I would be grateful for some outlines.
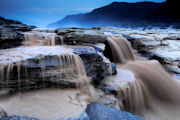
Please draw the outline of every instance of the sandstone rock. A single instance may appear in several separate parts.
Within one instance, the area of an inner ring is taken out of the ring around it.
[[[180,61],[180,44],[179,37],[180,31],[177,29],[157,29],[153,30],[153,29],[148,30],[148,29],[143,30],[139,29],[123,29],[111,27],[105,28],[107,27],[105,27],[100,30],[108,32],[112,33],[121,34],[125,35],[123,36],[130,40],[134,49],[135,48],[141,55],[146,57],[149,59],[155,59],[159,61],[164,67],[168,66],[167,68],[171,71],[176,73],[180,73],[180,70],[178,66],[178,62]]]
[[[20,46],[22,41],[23,41],[23,37],[21,33],[23,31],[29,31],[33,29],[34,28],[36,27],[34,26],[29,26],[17,21],[12,20],[8,20],[1,17],[0,20],[0,49],[2,49],[14,47]]]
[[[1,28],[0,29],[0,49],[6,48],[17,47],[15,46],[20,46],[22,41],[23,41],[23,36],[20,34],[21,33],[15,30],[10,28],[3,27]]]
[[[0,83],[0,88],[9,88],[8,92],[22,91],[26,91],[43,88],[54,87],[52,86],[63,88],[74,88],[77,81],[72,80],[77,77],[72,70],[74,66],[68,63],[67,64],[69,54],[73,54],[72,52],[77,55],[80,56],[83,61],[88,77],[92,78],[94,83],[98,84],[107,76],[111,74],[115,74],[116,70],[116,66],[112,64],[112,69],[110,69],[111,62],[106,58],[101,53],[96,51],[92,48],[66,48],[58,46],[47,47],[43,47],[37,46],[39,47],[24,47],[2,50],[0,51],[3,55],[0,55],[0,73],[1,71],[0,78],[1,78]],[[59,59],[61,59],[61,64],[59,63]]]
[[[54,85],[60,87],[75,87],[75,81],[72,81],[72,78],[68,78],[68,75],[67,76],[63,75],[67,72],[66,68],[67,69],[72,66],[66,66],[67,62],[65,60],[61,60],[61,67],[59,61],[58,57],[63,54],[67,54],[71,53],[72,50],[67,49],[60,47],[56,46],[58,47],[35,47],[15,48],[11,49],[1,50],[2,55],[0,57],[0,64],[1,62],[0,69],[1,67],[0,73],[1,71],[0,78],[0,88],[9,88],[9,90],[13,92],[21,90],[21,91],[25,91],[42,88],[50,87]],[[71,74],[70,70],[69,73],[66,74]],[[9,67],[7,66],[10,65]]]
[[[92,78],[92,79],[95,83],[99,84],[99,82],[103,80],[105,77],[109,75],[109,70],[108,70],[111,64],[109,60],[103,56],[100,52],[96,52],[95,50],[88,48],[74,48],[74,53],[80,56],[83,61],[85,65],[86,71],[88,76]],[[112,68],[112,70],[110,70],[114,73],[112,74],[115,74],[116,70],[115,71],[116,68],[114,64]]]
[[[130,113],[118,110],[119,109],[104,106],[104,105],[97,103],[92,103],[88,105],[86,109],[86,112],[89,116],[90,120],[141,120],[143,119],[137,116],[135,116]]]
[[[100,29],[91,28],[93,29],[88,28],[90,29],[86,28],[88,29],[82,28],[64,28],[60,29],[57,29],[56,32],[58,36],[59,34],[59,37],[63,37],[63,42],[66,44],[76,44],[80,45],[85,44],[90,44],[103,43],[106,41],[106,37],[100,30]]]

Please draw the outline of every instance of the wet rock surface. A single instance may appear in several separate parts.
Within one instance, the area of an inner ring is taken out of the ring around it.
[[[70,65],[66,62],[74,59],[67,59],[68,57],[72,57],[71,54],[76,55],[81,58],[85,66],[86,71],[88,77],[98,86],[94,86],[103,92],[103,96],[101,102],[110,107],[107,107],[98,103],[93,103],[87,106],[86,113],[82,113],[78,118],[71,118],[67,119],[68,120],[140,120],[142,119],[129,113],[124,112],[112,107],[114,107],[116,107],[117,99],[108,98],[107,95],[116,95],[118,88],[117,84],[122,83],[122,86],[127,86],[125,80],[130,76],[130,80],[134,80],[133,76],[121,70],[120,72],[116,69],[116,65],[110,62],[111,58],[110,57],[111,54],[108,54],[109,49],[107,49],[106,40],[106,36],[104,35],[119,34],[124,35],[132,44],[135,48],[139,50],[142,55],[147,56],[151,59],[155,59],[161,62],[165,66],[169,67],[169,69],[178,73],[179,67],[179,41],[178,31],[168,33],[161,31],[140,31],[124,29],[112,28],[89,28],[85,29],[77,28],[71,28],[67,29],[57,29],[56,32],[57,34],[56,39],[59,43],[55,44],[52,46],[21,47],[12,49],[0,50],[0,79],[0,96],[1,96],[18,91],[22,91],[21,92],[44,88],[55,87],[62,88],[66,90],[66,88],[75,88],[78,81],[72,81],[77,77],[72,74],[73,70],[69,70],[75,66]],[[17,120],[21,119],[26,120],[35,120],[37,119],[22,117],[9,117],[3,116],[3,119],[13,120]],[[123,74],[118,74],[113,78],[121,78],[121,79],[106,80],[110,75],[114,75],[118,72]],[[66,44],[63,46],[58,46],[61,44]],[[68,47],[66,45],[75,45]],[[66,120],[64,117],[62,120]],[[61,62],[58,60],[61,59]],[[63,57],[60,55],[64,55]]]
[[[63,75],[68,71],[65,70],[72,66],[68,66],[68,64],[65,60],[65,59],[61,60],[61,63],[59,63],[59,58],[60,60],[62,53],[64,56],[62,57],[68,57],[68,55],[66,56],[63,54],[70,54],[71,50],[60,47],[30,47],[28,48],[16,48],[5,50],[1,50],[1,52],[5,54],[0,56],[1,58],[1,74],[0,76],[1,80],[0,84],[0,88],[6,88],[10,91],[8,92],[22,91],[26,91],[35,89],[51,87],[51,86],[55,85],[62,88],[67,87],[72,88],[70,87],[75,87],[75,81],[71,81],[72,78],[68,78],[68,77]],[[6,53],[2,52],[6,50]]]
[[[178,64],[180,60],[180,40],[179,42],[180,36],[180,31],[177,29],[130,29],[110,28],[102,28],[102,30],[107,31],[108,31],[113,34],[121,34],[131,42],[133,47],[143,56],[149,59],[155,59],[157,60],[164,66],[169,70],[171,71],[179,74],[180,73],[180,69],[178,65]]]
[[[112,63],[99,52],[95,51],[94,49],[86,48],[74,48],[74,53],[80,56],[83,61],[85,65],[86,71],[88,76],[92,78],[93,82],[97,83],[98,84],[107,76],[110,74],[108,70],[111,64]],[[112,70],[114,75],[115,73],[115,66],[114,65]]]
[[[92,103],[87,106],[86,111],[86,112],[89,116],[90,120],[143,120],[140,117],[136,116],[133,115],[127,112],[121,111],[115,108],[107,107],[99,103],[94,102],[96,103]]]
[[[20,32],[17,31],[10,28],[2,27],[0,29],[0,48],[2,48],[0,49],[13,47],[20,46],[22,41],[23,41],[23,37],[20,33]]]
[[[57,29],[56,32],[58,36],[59,34],[59,38],[63,37],[63,41],[65,44],[78,45],[85,45],[89,44],[104,43],[106,41],[106,37],[100,30],[100,28],[73,28],[65,29],[67,28],[63,28],[61,29]]]
[[[21,32],[28,31],[32,30],[32,29],[36,27],[32,26],[29,26],[22,23],[18,21],[12,20],[8,20],[4,18],[0,17],[0,49],[10,48],[20,46],[22,41],[23,41],[23,34],[22,36]]]
[[[113,63],[111,71],[109,69],[112,63],[108,59],[103,56],[102,53],[96,51],[92,48],[79,48],[69,49],[61,47],[55,46],[57,47],[27,47],[17,48],[5,50],[1,50],[2,55],[1,56],[0,67],[2,68],[1,71],[0,78],[2,78],[0,85],[1,91],[1,95],[6,94],[10,92],[21,91],[26,91],[36,89],[52,87],[54,86],[62,88],[74,88],[76,82],[72,80],[74,78],[78,76],[73,76],[71,69],[73,66],[66,62],[69,53],[70,55],[72,50],[74,54],[75,54],[81,57],[85,66],[86,72],[88,76],[92,79],[93,83],[99,84],[105,77],[110,75],[112,71],[114,75],[116,71],[116,67]],[[59,59],[61,59],[61,64],[59,63]],[[60,55],[64,55],[63,57]],[[6,53],[2,52],[5,51]]]

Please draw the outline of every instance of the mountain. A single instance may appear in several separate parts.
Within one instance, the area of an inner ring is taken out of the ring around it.
[[[81,27],[85,27],[104,26],[110,25],[113,26],[122,26],[126,27],[131,26],[144,26],[153,25],[157,26],[162,25],[172,25],[170,24],[176,25],[179,23],[180,19],[180,14],[177,14],[178,11],[180,11],[179,6],[179,0],[166,0],[168,1],[162,3],[148,2],[129,3],[125,2],[114,2],[109,5],[99,8],[96,9],[89,13],[73,15],[69,15],[57,22],[48,25],[48,27],[76,27],[76,26]]]

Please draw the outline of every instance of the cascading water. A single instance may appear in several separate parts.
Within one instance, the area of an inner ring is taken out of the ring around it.
[[[110,57],[113,62],[117,63],[117,75],[114,83],[117,87],[117,97],[120,108],[127,111],[140,115],[146,120],[179,120],[180,116],[179,114],[180,110],[179,104],[180,98],[178,92],[180,88],[179,83],[168,74],[161,66],[158,62],[142,60],[140,60],[131,47],[130,43],[124,38],[118,35],[107,35],[107,45],[109,49],[106,48],[104,54],[108,57]],[[32,32],[24,33],[25,40],[23,44],[24,47],[18,49],[22,49],[15,58],[14,53],[19,50],[17,49],[12,52],[13,53],[6,51],[8,57],[2,55],[3,58],[0,65],[0,88],[13,88],[14,91],[22,91],[26,90],[26,87],[31,90],[32,88],[35,89],[51,87],[60,87],[67,82],[72,83],[69,87],[75,87],[82,93],[88,95],[88,100],[92,100],[96,99],[94,95],[93,90],[87,78],[85,67],[80,57],[71,52],[63,53],[59,52],[68,49],[58,49],[62,46],[55,46],[55,35],[53,32],[35,31]],[[0,105],[8,111],[9,111],[10,115],[24,115],[42,118],[56,119],[67,115],[58,116],[63,113],[59,109],[59,108],[68,109],[65,113],[71,110],[68,108],[76,108],[80,104],[80,108],[72,109],[75,111],[82,108],[83,104],[79,97],[79,92],[78,94],[72,90],[64,90],[53,92],[51,94],[51,90],[23,94],[23,97],[19,95],[6,100],[6,98],[0,100]],[[39,110],[43,111],[47,109],[49,110],[50,111],[40,112],[34,115],[31,111]],[[69,92],[75,94],[75,103],[72,96],[68,96]],[[27,58],[23,59],[24,55],[25,57],[32,56],[37,56],[32,59]],[[51,115],[52,111],[50,109],[56,113],[56,115]],[[28,46],[38,46],[38,50],[37,47],[26,47]],[[14,61],[10,58],[12,57],[16,60]],[[52,106],[48,109],[50,103]],[[34,53],[30,53],[31,49]],[[46,46],[45,48],[39,46]],[[118,81],[125,81],[123,83]],[[18,87],[14,89],[15,86],[19,86]],[[114,79],[112,76],[110,79]],[[131,79],[128,81],[125,79]],[[66,99],[67,95],[69,99]],[[44,108],[44,105],[48,107]],[[53,100],[57,99],[57,101]],[[75,106],[71,105],[75,104]]]
[[[118,63],[124,64],[128,61],[130,60],[134,61],[135,59],[135,55],[134,55],[130,44],[125,38],[113,35],[110,36],[110,34],[107,38],[107,46],[108,46],[110,50],[106,51],[109,52],[111,52],[113,62]]]
[[[50,32],[40,31],[33,31],[31,32],[25,32],[23,33],[24,37],[25,40],[23,41],[22,45],[25,46],[54,46],[55,44],[56,34],[51,32],[49,33]]]
[[[53,79],[52,82],[53,86],[57,86],[61,80],[65,80],[74,82],[76,84],[76,88],[83,92],[84,92],[89,95],[91,95],[90,89],[87,88],[91,85],[89,85],[88,78],[86,74],[86,70],[85,69],[84,64],[79,56],[75,54],[71,53],[67,54],[65,54],[54,56],[54,58],[52,57],[55,60],[52,62],[57,61],[58,63],[59,69],[56,75],[57,79]],[[30,71],[30,69],[33,69],[28,65],[32,63],[32,60],[24,60],[26,61],[9,62],[6,64],[4,64],[0,65],[1,69],[0,70],[1,88],[9,88],[13,87],[12,84],[18,84],[18,91],[22,91],[20,90],[24,88],[22,88],[24,84],[28,84],[28,82],[32,80],[31,76],[28,77],[28,71]],[[48,67],[52,67],[51,66],[47,64],[51,64],[50,63],[46,63],[46,60],[48,60],[48,58],[44,57],[40,58],[38,58],[33,62],[33,64],[35,64],[40,68],[41,72],[41,77],[40,77],[42,80],[43,88],[46,88],[46,82],[48,78]],[[16,81],[19,83],[14,83],[12,82]],[[52,58],[50,57],[49,57],[50,60]],[[30,79],[29,81],[27,80]]]
[[[93,89],[89,82],[89,78],[87,76],[84,64],[81,58],[77,55],[73,53],[73,49],[61,46],[22,46],[22,47],[10,49],[2,50],[0,52],[3,53],[0,57],[0,106],[7,111],[8,115],[30,116],[41,119],[53,119],[53,120],[68,116],[71,117],[75,117],[84,111],[85,108],[89,101],[93,101],[94,96]],[[18,94],[8,95],[8,93],[16,93]],[[58,89],[62,87],[64,89]]]
[[[136,114],[140,115],[146,120],[168,120],[172,119],[175,120],[179,120],[180,114],[179,116],[180,108],[180,95],[179,93],[180,89],[180,85],[178,81],[176,80],[164,70],[162,66],[156,61],[150,61],[135,59],[132,49],[127,40],[123,38],[119,35],[118,37],[117,34],[114,38],[114,36],[108,36],[108,43],[112,54],[111,58],[112,58],[114,62],[119,63],[118,68],[123,69],[130,70],[135,76],[134,80],[128,82],[126,87],[122,87],[121,83],[120,85],[119,83],[119,87],[117,91],[117,96],[119,103],[120,108],[133,113]],[[118,86],[118,83],[115,85]]]

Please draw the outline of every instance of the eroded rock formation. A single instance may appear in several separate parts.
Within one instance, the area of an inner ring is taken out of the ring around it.
[[[32,26],[29,26],[22,23],[18,21],[12,20],[8,20],[4,18],[0,17],[0,49],[15,47],[19,46],[21,45],[23,40],[23,36],[21,32],[27,31],[31,31],[31,30],[36,27]]]

